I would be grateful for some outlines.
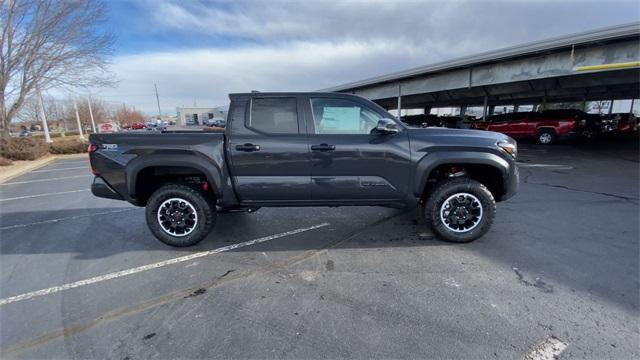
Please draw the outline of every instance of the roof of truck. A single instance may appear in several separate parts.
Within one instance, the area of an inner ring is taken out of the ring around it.
[[[307,96],[311,95],[318,96],[345,97],[343,98],[363,98],[356,95],[346,93],[330,92],[248,92],[246,93],[233,93],[229,94],[229,98],[240,97],[251,97],[274,96]]]

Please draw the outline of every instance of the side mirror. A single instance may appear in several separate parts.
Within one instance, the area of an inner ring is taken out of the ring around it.
[[[395,134],[399,133],[400,129],[399,131],[397,124],[392,120],[387,118],[383,118],[378,121],[376,128],[375,126],[375,131],[381,134]]]

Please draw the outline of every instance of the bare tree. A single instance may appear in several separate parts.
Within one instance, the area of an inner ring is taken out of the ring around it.
[[[123,105],[123,106],[119,108],[114,112],[113,117],[116,122],[121,126],[130,125],[137,122],[144,122],[146,116],[141,112]]]
[[[14,119],[20,122],[39,122],[40,103],[39,102],[36,94],[35,93],[25,99],[25,100],[19,112],[15,115]],[[43,95],[43,102],[45,115],[48,120],[58,120],[62,119],[64,114],[63,109],[63,103],[51,96]]]
[[[0,0],[0,138],[9,138],[9,123],[18,113],[27,99],[34,94],[37,87],[42,90],[62,86],[70,88],[108,85],[114,82],[107,70],[108,57],[111,53],[114,41],[112,34],[100,30],[99,25],[106,20],[106,7],[97,0]]]
[[[91,101],[92,110],[93,114],[96,124],[100,124],[109,121],[109,110],[102,100],[92,98]],[[91,126],[91,123],[89,107],[86,99],[82,98],[78,98],[76,102],[79,116],[81,121],[84,125]],[[72,107],[70,107],[70,111],[74,111]],[[75,112],[73,112],[73,116],[75,120]],[[69,101],[72,103],[72,100]]]

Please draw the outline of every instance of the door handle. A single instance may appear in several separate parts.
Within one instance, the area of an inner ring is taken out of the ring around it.
[[[312,151],[319,151],[323,152],[336,150],[335,149],[335,145],[332,145],[324,143],[322,144],[316,145],[312,145],[311,148]]]
[[[246,143],[246,144],[236,146],[236,150],[240,151],[249,152],[258,151],[260,150],[260,146],[258,145],[254,145],[250,143]]]

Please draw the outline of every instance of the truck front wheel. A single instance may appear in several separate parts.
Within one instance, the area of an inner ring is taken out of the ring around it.
[[[495,200],[490,191],[482,184],[466,177],[446,180],[437,185],[430,195],[425,205],[424,214],[425,219],[431,226],[436,235],[448,241],[460,243],[470,242],[484,235],[492,225],[496,210]]]
[[[149,199],[146,206],[146,220],[149,228],[156,238],[168,245],[178,247],[183,247],[195,245],[205,238],[212,230],[215,224],[216,210],[215,205],[208,201],[201,192],[186,185],[178,184],[169,184],[161,187],[154,192]]]

